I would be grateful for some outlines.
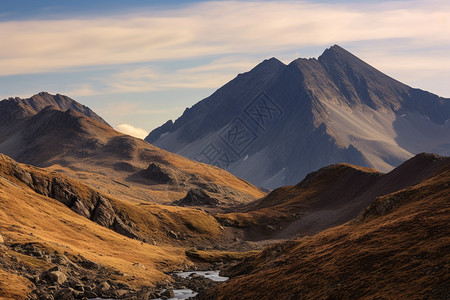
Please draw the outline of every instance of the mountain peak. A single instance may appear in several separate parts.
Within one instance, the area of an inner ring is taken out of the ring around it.
[[[366,63],[350,52],[340,46],[335,44],[329,48],[328,48],[319,56],[318,60],[322,62],[331,63],[329,62],[337,63],[342,61],[346,61],[347,63],[354,64],[362,64],[367,67],[374,69],[374,68]]]
[[[0,101],[0,112],[6,116],[0,122],[0,124],[11,124],[13,123],[35,115],[44,109],[50,106],[58,110],[64,111],[71,109],[88,117],[104,125],[110,126],[109,124],[89,108],[66,96],[59,94],[53,95],[44,91],[27,98],[22,99],[20,98],[11,98]]]
[[[274,188],[281,185],[293,185],[307,174],[323,166],[341,162],[376,168],[383,172],[387,172],[416,153],[424,151],[429,151],[448,154],[450,133],[444,122],[450,118],[450,101],[427,92],[421,93],[387,76],[338,45],[334,45],[324,51],[318,59],[298,59],[286,65],[274,58],[263,61],[250,71],[238,76],[209,97],[194,105],[172,124],[168,123],[152,131],[146,139],[154,145],[187,157],[228,169],[235,174],[259,186]],[[417,121],[424,125],[418,128]]]
[[[285,64],[281,62],[281,61],[274,57],[271,58],[267,59],[266,59],[253,68],[252,71],[267,71],[272,72],[277,70],[280,68],[285,66]]]
[[[334,45],[328,48],[327,47],[323,53],[331,52],[338,53],[342,53],[351,54],[351,53],[342,47],[336,44],[334,44]]]

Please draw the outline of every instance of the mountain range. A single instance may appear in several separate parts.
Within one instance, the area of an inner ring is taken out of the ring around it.
[[[317,59],[298,59],[287,66],[275,59],[266,60],[248,73],[242,74],[209,97],[190,108],[174,124],[170,121],[150,134],[148,139],[177,148],[181,154],[191,153],[197,161],[169,152],[147,142],[118,132],[91,109],[66,96],[43,92],[28,98],[11,98],[0,101],[0,299],[88,299],[103,298],[147,300],[173,297],[173,289],[191,289],[200,293],[196,299],[447,299],[450,295],[449,242],[450,157],[431,153],[412,154],[423,149],[433,149],[442,154],[449,151],[449,100],[402,84],[379,72],[338,46],[333,46]],[[183,279],[172,272],[199,270],[219,270],[231,279],[221,284],[196,275]],[[269,192],[224,170],[242,174],[257,185],[276,188]]]
[[[348,163],[387,172],[419,152],[432,152],[444,155],[450,155],[450,100],[419,89],[412,88],[382,73],[336,44],[328,49],[317,59],[297,59],[287,65],[274,58],[265,60],[250,71],[239,75],[207,98],[187,109],[175,122],[169,121],[149,134],[145,140],[156,146],[195,160],[218,166],[258,186],[272,189],[284,185],[294,185],[307,174],[324,166],[336,163]]]
[[[139,139],[117,132],[100,117],[91,110],[66,96],[48,94],[43,92],[26,99],[12,98],[0,101],[0,115],[9,121],[0,123],[0,151],[21,163],[26,163],[60,172],[84,181],[107,194],[134,202],[139,201],[151,201],[155,203],[167,203],[181,199],[192,189],[201,188],[224,203],[239,203],[251,201],[264,195],[259,189],[219,168],[196,162],[168,152],[151,145]]]

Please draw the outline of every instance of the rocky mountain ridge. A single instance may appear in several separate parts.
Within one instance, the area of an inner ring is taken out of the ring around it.
[[[185,111],[175,122],[169,121],[149,134],[146,140],[159,147],[184,156],[221,167],[259,186],[271,188],[295,184],[307,174],[321,167],[335,163],[345,163],[374,168],[384,172],[389,171],[411,157],[421,152],[432,152],[444,155],[450,155],[450,100],[403,84],[377,70],[336,44],[327,50],[317,59],[298,59],[286,65],[274,58],[264,61],[248,72],[241,74],[208,97]]]

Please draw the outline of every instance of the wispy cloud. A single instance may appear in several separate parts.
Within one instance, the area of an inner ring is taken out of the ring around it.
[[[61,92],[74,96],[91,96],[105,94],[145,92],[173,89],[193,89],[216,88],[224,84],[233,78],[239,72],[252,68],[259,60],[251,57],[237,57],[233,56],[217,59],[205,64],[201,64],[195,67],[185,68],[170,71],[161,69],[155,66],[127,67],[122,67],[122,70],[108,75],[104,77],[85,79],[91,83],[81,84]],[[121,107],[117,110],[121,112],[130,110],[129,104]]]
[[[149,12],[94,18],[63,20],[8,21],[0,23],[0,34],[2,41],[0,60],[0,75],[5,75],[56,71],[73,67],[148,62],[159,60],[189,58],[210,55],[224,55],[250,53],[274,53],[314,45],[328,45],[336,43],[353,43],[358,41],[383,40],[403,40],[403,47],[410,48],[425,44],[431,47],[450,47],[450,2],[437,1],[405,1],[401,2],[342,5],[323,3],[282,1],[246,2],[227,1],[219,2],[205,2],[167,11]],[[135,69],[128,75],[131,82],[136,75],[138,79],[155,80],[155,74],[149,69]],[[140,90],[141,84],[117,80],[117,89]],[[187,87],[195,85],[195,78],[186,83]]]
[[[139,138],[143,139],[147,136],[149,132],[141,128],[137,128],[129,124],[120,124],[116,126],[116,129],[120,132]]]

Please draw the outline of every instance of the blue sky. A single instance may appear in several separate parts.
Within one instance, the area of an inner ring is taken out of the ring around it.
[[[317,57],[330,45],[339,44],[378,69],[409,85],[431,91],[441,96],[450,97],[450,6],[447,0],[399,1],[205,1],[137,1],[99,0],[57,1],[41,0],[19,1],[1,0],[0,8],[0,99],[17,96],[28,97],[41,91],[65,94],[92,108],[117,129],[141,137],[167,120],[176,118],[187,108],[209,95],[238,74],[249,70],[265,58],[276,57],[286,63],[300,57]]]

